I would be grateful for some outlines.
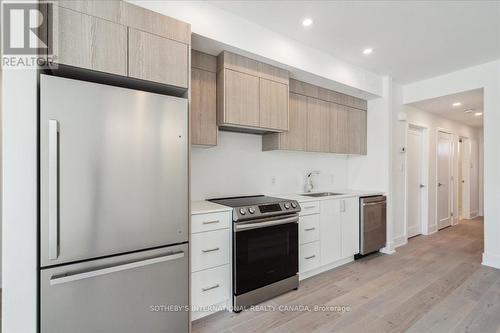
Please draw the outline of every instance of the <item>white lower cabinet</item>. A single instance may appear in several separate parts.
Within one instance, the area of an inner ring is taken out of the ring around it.
[[[316,241],[311,243],[304,244],[299,246],[299,273],[303,273],[317,268],[321,265],[320,242]]]
[[[359,235],[359,198],[353,198],[343,199],[341,203],[341,220],[342,242],[342,249],[341,253],[343,258],[349,257],[359,253],[359,246],[360,242]]]
[[[230,264],[225,265],[209,269],[193,273],[191,277],[191,296],[193,309],[192,316],[192,320],[195,320],[211,313],[224,309],[231,293],[231,281]]]
[[[307,277],[348,262],[355,254],[359,253],[359,198],[357,197],[337,199],[325,199],[315,203],[308,202],[300,203],[302,209],[309,207],[300,217],[299,226],[299,272],[302,278]]]
[[[312,215],[302,216],[299,218],[299,244],[304,244],[309,243],[315,241],[319,241],[320,237],[319,214]]]
[[[231,298],[231,235],[232,211],[201,214],[196,214],[192,216],[191,227],[191,247],[190,251],[191,261],[191,319],[195,320],[224,309],[230,304]]]
[[[341,259],[341,244],[342,240],[340,212],[340,200],[335,200],[325,200],[320,203],[320,211],[321,245],[321,264],[325,265]]]

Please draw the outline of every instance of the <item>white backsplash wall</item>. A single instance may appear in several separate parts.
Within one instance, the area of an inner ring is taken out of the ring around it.
[[[347,157],[342,155],[285,151],[275,151],[263,152],[261,135],[248,134],[220,131],[218,146],[211,148],[192,148],[191,200],[201,200],[214,197],[268,193],[298,193],[304,191],[305,176],[307,171],[320,171],[320,175],[314,176],[315,190],[341,189],[348,187]]]

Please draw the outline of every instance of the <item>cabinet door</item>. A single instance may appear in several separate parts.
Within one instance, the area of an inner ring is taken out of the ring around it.
[[[129,28],[128,48],[129,50],[129,76],[134,78],[161,83],[184,88],[188,88],[188,45],[141,31]]]
[[[306,151],[307,131],[307,97],[292,93],[289,96],[290,105],[289,108],[289,131],[281,134],[280,135],[281,144],[280,149],[297,150],[302,151]]]
[[[349,153],[349,131],[348,112],[347,107],[339,104],[334,103],[330,103],[330,146],[331,152],[336,153]]]
[[[127,75],[127,27],[105,20],[60,7],[56,7],[57,15],[53,15],[52,30],[53,53],[57,58],[57,62],[61,64],[121,75]]]
[[[235,71],[229,69],[225,69],[224,98],[225,105],[224,114],[224,123],[236,124],[237,125],[259,127],[260,123],[259,118],[259,78],[255,76]]]
[[[216,74],[211,72],[195,68],[192,68],[191,75],[191,143],[194,145],[203,145],[212,146],[217,144],[216,104]]]
[[[340,204],[341,212],[342,246],[342,258],[349,257],[359,253],[359,200],[356,196],[356,198],[350,198],[341,200]]]
[[[320,202],[320,228],[321,232],[320,236],[321,260],[321,265],[329,264],[337,260],[341,259],[341,242],[342,238],[341,229],[340,200],[325,200]]]
[[[330,152],[330,116],[329,103],[318,99],[307,97],[307,151],[316,152]]]
[[[367,151],[367,113],[366,111],[348,107],[349,121],[349,154],[355,154],[366,155]]]
[[[288,85],[281,83],[261,78],[260,79],[260,127],[271,129],[284,130],[284,131],[288,130],[288,122],[289,118],[288,111]]]

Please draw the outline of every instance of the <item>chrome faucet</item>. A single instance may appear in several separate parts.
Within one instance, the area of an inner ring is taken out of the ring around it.
[[[312,192],[314,188],[314,184],[312,178],[313,175],[317,175],[321,172],[317,171],[309,171],[306,176],[305,189],[306,193],[308,193]]]

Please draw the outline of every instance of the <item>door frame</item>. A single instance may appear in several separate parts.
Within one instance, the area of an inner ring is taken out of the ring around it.
[[[421,214],[420,219],[421,235],[427,235],[432,233],[428,222],[429,212],[429,172],[430,168],[429,159],[429,128],[425,125],[412,122],[408,122],[405,131],[405,145],[408,146],[408,131],[412,128],[420,130],[422,134],[422,155],[421,182],[425,185],[421,192]],[[405,183],[404,218],[404,235],[406,242],[408,239],[408,171],[407,167],[408,163],[408,151],[406,151],[404,160],[405,166]]]
[[[462,140],[462,145],[463,151],[458,156],[458,164],[462,164],[462,175],[457,175],[464,177],[461,179],[457,179],[457,186],[462,186],[461,183],[462,179],[465,179],[465,188],[462,192],[462,214],[461,218],[466,219],[471,219],[470,202],[471,186],[470,179],[471,181],[470,173],[471,157],[472,153],[471,138],[463,136],[459,136],[459,140]],[[458,204],[459,197],[457,194],[457,208]],[[460,160],[459,156],[462,156],[462,160]],[[458,214],[457,218],[460,218],[460,214]]]
[[[438,200],[438,188],[437,184],[438,180],[439,154],[438,148],[439,142],[439,134],[440,132],[448,134],[451,136],[450,177],[449,198],[450,204],[451,226],[458,224],[455,221],[456,217],[455,210],[455,200],[454,196],[455,184],[455,175],[454,171],[455,167],[455,160],[456,150],[453,132],[445,128],[437,127],[436,130],[435,161],[435,165],[436,183],[434,184],[435,190],[435,227],[436,231],[439,231]]]

